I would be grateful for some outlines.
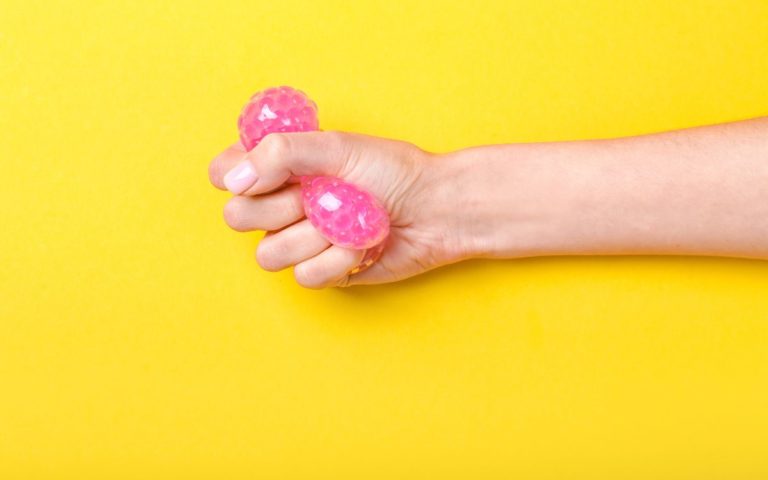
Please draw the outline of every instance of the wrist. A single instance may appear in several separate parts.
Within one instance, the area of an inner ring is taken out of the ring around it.
[[[424,199],[421,203],[426,206],[425,212],[439,241],[440,256],[448,263],[459,261],[481,256],[481,241],[473,224],[476,219],[471,212],[476,210],[482,198],[473,191],[477,186],[476,175],[471,175],[472,164],[459,152],[440,154],[429,154],[424,169],[425,186]]]
[[[578,201],[575,201],[578,180],[568,174],[568,163],[557,155],[549,155],[545,146],[528,144],[476,147],[437,156],[434,162],[433,203],[438,205],[438,215],[447,231],[449,250],[457,260],[472,258],[511,258],[563,253],[567,250],[569,225],[577,224]]]

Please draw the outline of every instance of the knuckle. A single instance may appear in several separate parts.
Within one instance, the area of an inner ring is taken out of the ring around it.
[[[323,284],[322,272],[317,268],[311,265],[299,264],[294,269],[294,276],[298,284],[304,287],[314,289],[322,288]]]
[[[352,275],[347,274],[338,281],[337,286],[342,288],[347,287],[352,285],[351,279]]]
[[[343,132],[335,130],[324,131],[325,140],[332,146],[339,146],[344,142],[345,136]]]
[[[224,220],[229,227],[237,231],[246,231],[247,229],[244,221],[242,200],[237,197],[233,197],[224,207],[223,212]]]
[[[336,174],[342,174],[350,169],[356,155],[354,145],[350,140],[353,136],[348,133],[340,131],[328,131],[322,133],[323,137],[323,142],[325,150],[331,153],[336,159],[333,168]]]
[[[285,253],[280,243],[266,237],[258,244],[256,252],[256,259],[258,264],[265,270],[274,272],[283,269],[285,266]]]
[[[294,187],[294,192],[298,192],[294,195],[290,195],[286,200],[285,211],[289,213],[292,218],[302,218],[305,214],[304,207],[304,203],[302,199],[301,192],[301,186]]]
[[[339,131],[328,131],[324,132],[326,144],[327,148],[332,151],[340,153],[344,151],[347,143],[347,134],[343,132]]]
[[[222,179],[223,175],[221,169],[219,160],[214,160],[209,163],[208,170],[208,175],[210,183],[217,187],[221,188],[223,186]]]
[[[290,141],[287,135],[275,132],[277,133],[271,133],[265,136],[260,143],[260,146],[267,157],[274,158],[279,158],[285,156],[290,149]]]

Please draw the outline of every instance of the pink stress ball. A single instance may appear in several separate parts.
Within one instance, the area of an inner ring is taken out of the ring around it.
[[[382,243],[389,233],[389,215],[377,199],[367,192],[336,177],[318,176],[303,176],[301,180],[304,212],[317,231],[333,244],[343,247],[361,250],[370,249]],[[247,150],[253,149],[267,134],[275,132],[296,132],[318,130],[317,105],[301,91],[287,86],[265,89],[253,95],[243,109],[238,121],[240,139]],[[375,253],[379,254],[381,249],[377,248]]]

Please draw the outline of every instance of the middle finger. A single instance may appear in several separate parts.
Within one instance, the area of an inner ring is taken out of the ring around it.
[[[278,230],[297,221],[304,216],[300,185],[293,185],[272,193],[252,197],[244,196],[235,196],[224,206],[224,217],[227,224],[235,230],[243,232],[257,230]]]

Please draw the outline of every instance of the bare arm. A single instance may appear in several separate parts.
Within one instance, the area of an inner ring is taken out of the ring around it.
[[[621,139],[476,147],[449,154],[438,168],[447,180],[435,183],[450,187],[440,192],[445,205],[465,211],[456,217],[456,231],[466,232],[462,240],[471,255],[498,258],[542,255],[601,254],[650,254],[705,255],[768,258],[768,122],[767,118]]]
[[[268,230],[255,255],[262,268],[274,271],[293,266],[298,283],[311,288],[389,282],[416,275],[436,267],[474,257],[505,258],[547,255],[632,254],[709,255],[768,259],[768,118],[621,139],[481,146],[445,154],[431,154],[405,142],[340,132],[311,132],[269,135],[250,153],[236,143],[212,161],[209,173],[213,185],[236,194],[225,207],[225,221],[237,231]],[[302,216],[300,187],[289,182],[292,175],[333,174],[369,190],[384,202],[391,217],[391,230],[381,258],[365,271],[349,274],[365,253],[330,245]]]

